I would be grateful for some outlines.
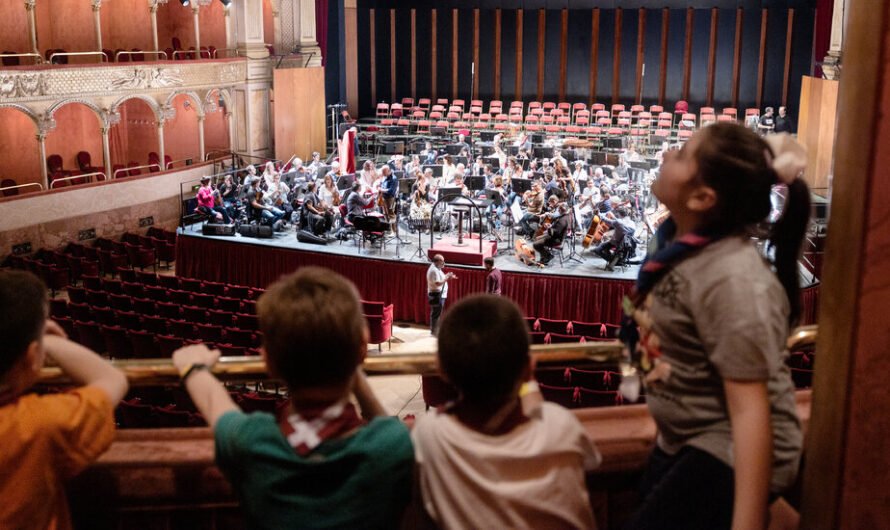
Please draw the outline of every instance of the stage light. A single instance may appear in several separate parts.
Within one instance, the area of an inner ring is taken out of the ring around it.
[[[190,0],[180,0],[181,4],[185,7],[189,6],[190,2]]]
[[[220,0],[220,1],[225,7],[229,7],[230,3],[231,5],[232,0]]]

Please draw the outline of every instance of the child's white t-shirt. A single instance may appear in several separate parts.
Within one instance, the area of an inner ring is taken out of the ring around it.
[[[602,457],[573,413],[557,405],[545,402],[528,420],[505,435],[489,436],[466,427],[452,415],[436,411],[419,418],[412,432],[424,506],[431,518],[443,528],[596,528],[585,483],[585,471],[596,468]]]

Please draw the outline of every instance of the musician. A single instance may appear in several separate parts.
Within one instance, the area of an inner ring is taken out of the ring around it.
[[[550,195],[555,196],[561,201],[567,200],[574,190],[574,183],[571,179],[571,175],[566,166],[561,160],[565,160],[560,158],[553,158],[553,169],[551,181],[548,183],[547,192]]]
[[[757,124],[757,131],[761,134],[765,134],[773,132],[775,126],[775,122],[774,111],[772,107],[766,107],[764,113],[760,118]]]
[[[519,221],[520,229],[520,233],[531,235],[536,231],[538,221],[545,204],[545,194],[539,181],[535,181],[532,185],[532,189],[524,193],[523,198],[527,206],[526,212]]]
[[[414,174],[415,170],[423,169],[421,164],[419,155],[412,155],[411,159],[405,166],[405,172],[409,175]]]
[[[206,215],[213,217],[217,222],[222,221],[227,224],[231,222],[229,215],[224,208],[216,205],[214,197],[214,191],[211,186],[211,179],[208,175],[201,178],[201,185],[196,195],[197,205],[197,209]]]
[[[500,230],[502,217],[507,207],[507,198],[508,194],[503,184],[503,177],[497,174],[493,179],[490,187],[486,188],[485,193],[488,198],[492,200],[491,211],[495,216],[495,228]]]
[[[321,202],[332,207],[336,207],[340,205],[341,196],[332,176],[331,171],[325,175],[321,184],[317,188],[316,194]]]
[[[429,201],[430,189],[430,181],[425,171],[418,169],[414,171],[415,182],[412,186],[412,195],[420,194],[425,201]],[[430,169],[430,176],[432,173]]]
[[[364,197],[361,191],[363,186],[360,182],[356,181],[353,185],[349,194],[346,199],[347,209],[347,219],[350,223],[354,222],[355,217],[361,216],[365,216],[365,209],[373,204],[374,200],[374,197]]]
[[[404,164],[404,159],[403,155],[394,155],[388,164],[389,164],[393,171],[405,171]]]
[[[504,178],[505,185],[509,186],[510,181],[515,177],[522,177],[522,171],[520,166],[519,166],[515,157],[508,157],[505,169],[504,167],[501,174]]]
[[[460,146],[460,152],[467,151],[465,152],[470,153],[470,145],[466,142],[464,134],[458,134],[458,141],[454,144]]]
[[[237,184],[235,184],[231,174],[229,174],[224,177],[224,182],[218,187],[217,192],[221,200],[223,209],[228,213],[229,217],[234,219],[235,215],[235,206],[238,201],[238,192],[239,188]]]
[[[593,218],[597,211],[596,206],[601,197],[599,190],[592,179],[588,179],[584,188],[579,195],[576,203],[581,214],[581,226],[586,230],[589,226]]]
[[[462,197],[470,197],[470,192],[464,183],[463,176],[455,174],[454,182],[451,187],[455,187],[460,188]]]
[[[485,165],[483,158],[481,156],[477,156],[471,168],[472,170],[472,175],[482,175]]]
[[[321,235],[326,233],[331,228],[333,221],[333,212],[330,206],[321,201],[316,193],[316,183],[310,181],[307,185],[306,192],[303,197],[301,216],[301,224],[304,229],[307,228],[315,235]]]
[[[554,155],[550,160],[551,164],[556,165],[557,161],[561,163],[563,167],[568,167],[568,163],[566,159],[561,155],[561,149],[557,147],[558,148],[554,148]]]
[[[483,168],[483,175],[485,179],[485,187],[491,186],[495,175],[493,168],[491,164],[485,164]]]
[[[262,177],[265,182],[266,187],[272,184],[273,177],[277,172],[274,164],[272,161],[268,161],[265,166],[264,171]]]
[[[316,151],[314,151],[311,156],[311,160],[306,169],[312,174],[316,176],[319,168],[324,165],[321,160],[320,153]]]
[[[535,241],[533,245],[535,250],[540,254],[539,262],[546,266],[553,258],[552,248],[561,244],[566,234],[570,227],[570,215],[568,215],[568,206],[564,203],[559,203],[555,212],[551,212],[548,216],[554,220],[550,226],[540,238]]]
[[[251,186],[252,181],[258,178],[257,173],[256,167],[253,165],[248,165],[245,169],[247,173],[242,182],[241,196],[246,196]]]
[[[442,180],[446,186],[451,185],[454,181],[455,174],[457,169],[454,163],[452,155],[446,155],[443,157]]]
[[[537,178],[536,177],[535,173],[537,173],[539,169],[539,164],[538,159],[535,158],[530,160],[527,170],[523,172],[522,178],[531,179]]]
[[[589,180],[589,174],[587,170],[584,166],[584,162],[581,160],[576,160],[574,163],[575,170],[572,175],[573,180],[578,183]]]
[[[419,190],[415,190],[413,193],[411,203],[410,205],[409,218],[416,221],[424,220],[428,220],[431,218],[432,206],[426,199],[424,194]]]
[[[420,154],[420,158],[425,165],[434,165],[436,162],[438,156],[438,152],[433,148],[431,142],[425,142],[425,147]]]
[[[331,165],[331,170],[324,176],[329,177],[336,183],[341,175],[341,167],[339,161],[333,161]]]
[[[378,178],[378,174],[374,162],[371,160],[366,160],[363,165],[363,169],[359,173],[357,181],[361,184],[361,189],[362,193],[371,191],[374,187]]]
[[[388,165],[384,165],[381,169],[381,173],[383,177],[380,187],[380,191],[385,204],[386,211],[388,211],[390,220],[394,219],[396,215],[395,206],[399,188],[398,179],[394,173]]]
[[[495,136],[493,140],[494,156],[496,156],[499,162],[499,167],[505,167],[508,156],[503,150],[500,145],[500,143],[504,135],[500,133]]]
[[[601,194],[602,200],[596,204],[596,209],[602,218],[604,214],[609,213],[612,209],[612,204],[611,195],[607,188],[601,189]]]
[[[268,187],[264,196],[265,203],[283,211],[286,219],[290,219],[294,209],[289,200],[290,190],[286,183],[281,182],[281,174],[276,172],[273,176],[272,183]]]
[[[285,213],[283,210],[267,204],[263,201],[263,192],[260,188],[261,179],[256,179],[251,182],[251,187],[247,197],[250,206],[254,212],[258,212],[260,219],[271,225],[275,225],[280,220],[284,217]]]
[[[626,208],[622,207],[600,218],[602,222],[613,229],[612,236],[595,247],[593,252],[607,262],[609,271],[616,264],[611,262],[616,257],[615,253],[625,244],[627,243],[626,238],[633,237],[636,227]]]

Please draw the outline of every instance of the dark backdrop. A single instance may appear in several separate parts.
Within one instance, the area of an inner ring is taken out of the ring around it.
[[[562,82],[565,87],[563,100],[574,101],[633,104],[637,98],[637,37],[643,37],[642,55],[645,69],[641,82],[640,101],[646,105],[662,102],[666,107],[683,98],[686,60],[687,8],[693,9],[687,98],[693,111],[707,103],[712,8],[716,8],[716,26],[714,80],[711,104],[719,109],[732,103],[737,8],[742,16],[737,104],[739,110],[756,105],[758,88],[762,89],[761,107],[781,105],[783,93],[789,16],[793,16],[787,94],[790,113],[796,117],[802,75],[811,73],[816,0],[704,0],[694,1],[660,0],[609,1],[595,0],[447,0],[432,2],[411,2],[404,0],[358,0],[357,16],[359,109],[361,117],[372,115],[371,56],[373,48],[376,100],[390,102],[392,91],[390,65],[390,15],[395,10],[396,100],[411,96],[411,45],[417,50],[415,96],[471,99],[473,47],[474,10],[479,8],[479,58],[475,71],[479,81],[475,99],[538,100],[539,27],[544,29],[542,101],[558,101]],[[523,14],[521,94],[516,95],[516,22],[519,9]],[[338,66],[328,77],[328,99],[344,99],[344,70]],[[495,96],[495,11],[501,9],[500,68],[500,93]],[[431,10],[437,10],[437,58],[436,87],[431,87]],[[565,80],[561,77],[562,9],[567,9]],[[662,70],[662,8],[668,8],[666,67]],[[590,95],[591,41],[597,41],[595,95]],[[766,15],[762,84],[758,85],[761,43],[761,22]],[[342,0],[332,2],[331,23],[342,23]],[[452,51],[457,44],[457,94],[452,93]],[[417,41],[410,42],[410,9],[415,9]],[[340,54],[344,40],[329,38],[328,51]],[[458,42],[452,42],[453,9],[457,9]],[[592,12],[599,8],[599,34],[592,33]],[[619,68],[615,68],[616,34],[619,30]],[[638,23],[640,8],[645,10],[645,24]],[[665,84],[663,101],[659,99],[662,78]],[[375,36],[373,47],[370,39],[372,22]],[[544,12],[544,25],[539,26],[540,11]],[[615,23],[621,10],[621,28]]]

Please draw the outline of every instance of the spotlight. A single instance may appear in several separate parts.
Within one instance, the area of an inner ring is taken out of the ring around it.
[[[190,0],[180,0],[181,4],[185,7],[189,6],[190,2]]]
[[[220,0],[220,1],[225,7],[229,7],[230,3],[231,5],[232,0]]]

